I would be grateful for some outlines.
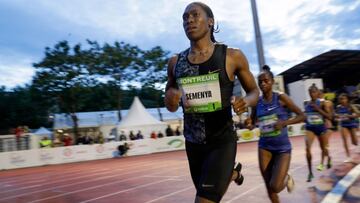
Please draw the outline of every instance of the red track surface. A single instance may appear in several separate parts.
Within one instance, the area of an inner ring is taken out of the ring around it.
[[[142,202],[185,203],[194,201],[195,191],[189,173],[185,151],[178,151],[141,156],[102,160],[78,163],[47,166],[4,171],[0,172],[0,202],[46,202],[50,203],[71,202],[122,202],[131,203]],[[319,162],[320,156],[319,146],[317,140],[313,146],[313,162],[315,174],[315,179],[310,183],[306,183],[307,169],[303,136],[291,138],[293,146],[292,160],[290,171],[293,175],[296,183],[295,193],[289,194],[285,190],[280,193],[281,202],[320,202],[326,192],[319,185],[320,178],[330,171],[318,172],[315,168]],[[258,168],[257,149],[257,142],[238,144],[237,160],[242,162],[244,166],[243,172],[245,176],[245,183],[240,187],[232,182],[222,202],[237,202],[258,203],[269,202],[261,175]],[[340,164],[346,158],[340,136],[336,132],[330,139],[330,151],[335,165]]]

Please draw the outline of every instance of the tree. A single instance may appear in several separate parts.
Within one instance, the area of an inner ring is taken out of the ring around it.
[[[132,81],[139,69],[137,62],[141,53],[141,50],[137,46],[133,46],[129,44],[122,42],[116,42],[112,45],[105,43],[102,48],[102,53],[99,58],[100,58],[102,62],[99,68],[99,73],[105,75],[109,76],[112,80],[109,84],[114,84],[117,88],[115,92],[117,96],[117,102],[118,116],[119,122],[122,118],[121,113],[122,85],[128,81]]]
[[[121,102],[123,97],[122,93],[125,85],[134,86],[134,83],[144,86],[148,86],[152,83],[153,87],[160,83],[164,83],[166,76],[166,72],[165,68],[168,57],[167,58],[168,52],[158,46],[146,51],[142,50],[136,46],[131,45],[123,42],[116,42],[112,45],[105,43],[102,47],[96,42],[89,41],[93,50],[97,50],[99,54],[97,58],[101,61],[96,69],[99,74],[106,76],[112,79],[107,83],[118,87],[116,91],[118,106],[118,116],[121,121],[121,115],[120,111],[122,107]]]
[[[75,136],[78,136],[78,119],[75,113],[82,107],[84,99],[84,90],[88,87],[92,87],[98,84],[98,82],[92,74],[91,76],[92,61],[88,58],[93,58],[90,52],[82,50],[80,43],[71,48],[67,41],[61,41],[52,48],[46,47],[45,52],[45,58],[38,63],[34,63],[33,66],[37,69],[36,74],[33,79],[33,86],[38,90],[47,94],[50,100],[55,100],[62,111],[69,114],[74,124],[73,129]]]
[[[154,101],[158,110],[159,117],[161,121],[163,120],[160,108],[163,104],[164,92],[164,84],[167,78],[167,71],[166,67],[168,59],[169,52],[164,50],[159,46],[157,46],[148,51],[145,51],[143,54],[142,66],[145,67],[144,73],[144,77],[141,78],[142,89],[151,92],[151,100]]]
[[[19,126],[27,126],[31,128],[38,128],[42,126],[51,127],[48,118],[48,110],[52,105],[47,99],[43,99],[42,94],[30,86],[23,87],[17,87],[8,92],[4,87],[0,87],[0,107],[1,117],[0,128],[1,134],[8,134],[10,129]]]
[[[80,44],[76,44],[72,48],[67,41],[59,41],[53,48],[45,47],[45,58],[33,65],[37,70],[33,80],[33,86],[36,90],[44,93],[50,101],[56,102],[60,111],[69,114],[74,124],[74,134],[78,136],[78,124],[75,112],[97,110],[105,110],[114,106],[115,100],[119,115],[119,121],[121,117],[120,111],[122,107],[124,89],[128,86],[133,86],[139,84],[149,90],[154,90],[151,96],[155,99],[158,108],[162,105],[161,98],[164,92],[156,90],[161,90],[166,77],[166,64],[168,57],[168,52],[159,47],[155,47],[149,50],[145,51],[135,46],[122,42],[115,42],[112,44],[105,43],[102,47],[98,42],[88,40],[84,50]]]

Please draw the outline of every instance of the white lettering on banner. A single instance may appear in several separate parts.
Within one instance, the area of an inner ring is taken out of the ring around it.
[[[104,151],[104,146],[103,145],[99,145],[96,147],[96,151],[99,153],[103,153]]]
[[[18,153],[14,152],[16,153],[11,153],[10,158],[10,163],[14,165],[19,165],[19,166],[25,163],[26,161],[26,159],[19,153]]]
[[[71,147],[66,147],[63,151],[63,156],[68,158],[72,156],[73,155],[73,151]]]
[[[43,163],[48,163],[53,161],[55,157],[53,155],[52,151],[50,151],[47,149],[40,149],[39,155],[40,161],[45,162]]]

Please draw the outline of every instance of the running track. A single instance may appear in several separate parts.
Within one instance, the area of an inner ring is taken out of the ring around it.
[[[84,202],[118,202],[135,203],[139,202],[174,203],[184,203],[193,202],[195,193],[188,169],[186,156],[184,151],[176,151],[149,155],[92,161],[77,163],[47,166],[4,171],[0,171],[0,202],[40,202],[45,203]],[[285,190],[280,193],[281,202],[320,202],[326,193],[323,186],[319,187],[319,180],[329,174],[330,170],[321,172],[316,171],[315,167],[319,162],[320,154],[318,142],[314,141],[313,150],[313,159],[315,178],[311,183],[306,183],[307,171],[303,136],[291,138],[293,149],[292,159],[290,171],[293,175],[296,183],[295,193],[289,194]],[[222,202],[237,202],[258,203],[269,202],[262,178],[259,172],[257,158],[257,142],[239,144],[236,159],[244,164],[243,172],[245,176],[245,183],[240,187],[232,182]],[[330,139],[330,152],[333,157],[334,165],[341,164],[345,157],[342,141],[339,135],[335,132]]]

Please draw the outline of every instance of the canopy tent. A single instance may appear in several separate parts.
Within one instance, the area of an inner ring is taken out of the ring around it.
[[[35,132],[30,134],[31,137],[30,140],[31,149],[35,149],[39,148],[39,142],[42,138],[46,136],[47,137],[51,139],[52,134],[53,133],[44,127],[40,127],[40,128],[35,131]]]
[[[40,127],[40,128],[33,133],[33,134],[40,135],[51,135],[52,133],[52,132],[43,127]]]
[[[152,131],[158,132],[160,131],[164,132],[167,126],[167,124],[158,120],[151,115],[145,108],[141,102],[138,97],[134,97],[133,103],[132,104],[127,114],[122,120],[117,127],[118,128],[118,132],[122,131],[126,131],[127,135],[131,130],[135,135],[139,130],[141,131],[143,136],[145,137],[149,137]]]

